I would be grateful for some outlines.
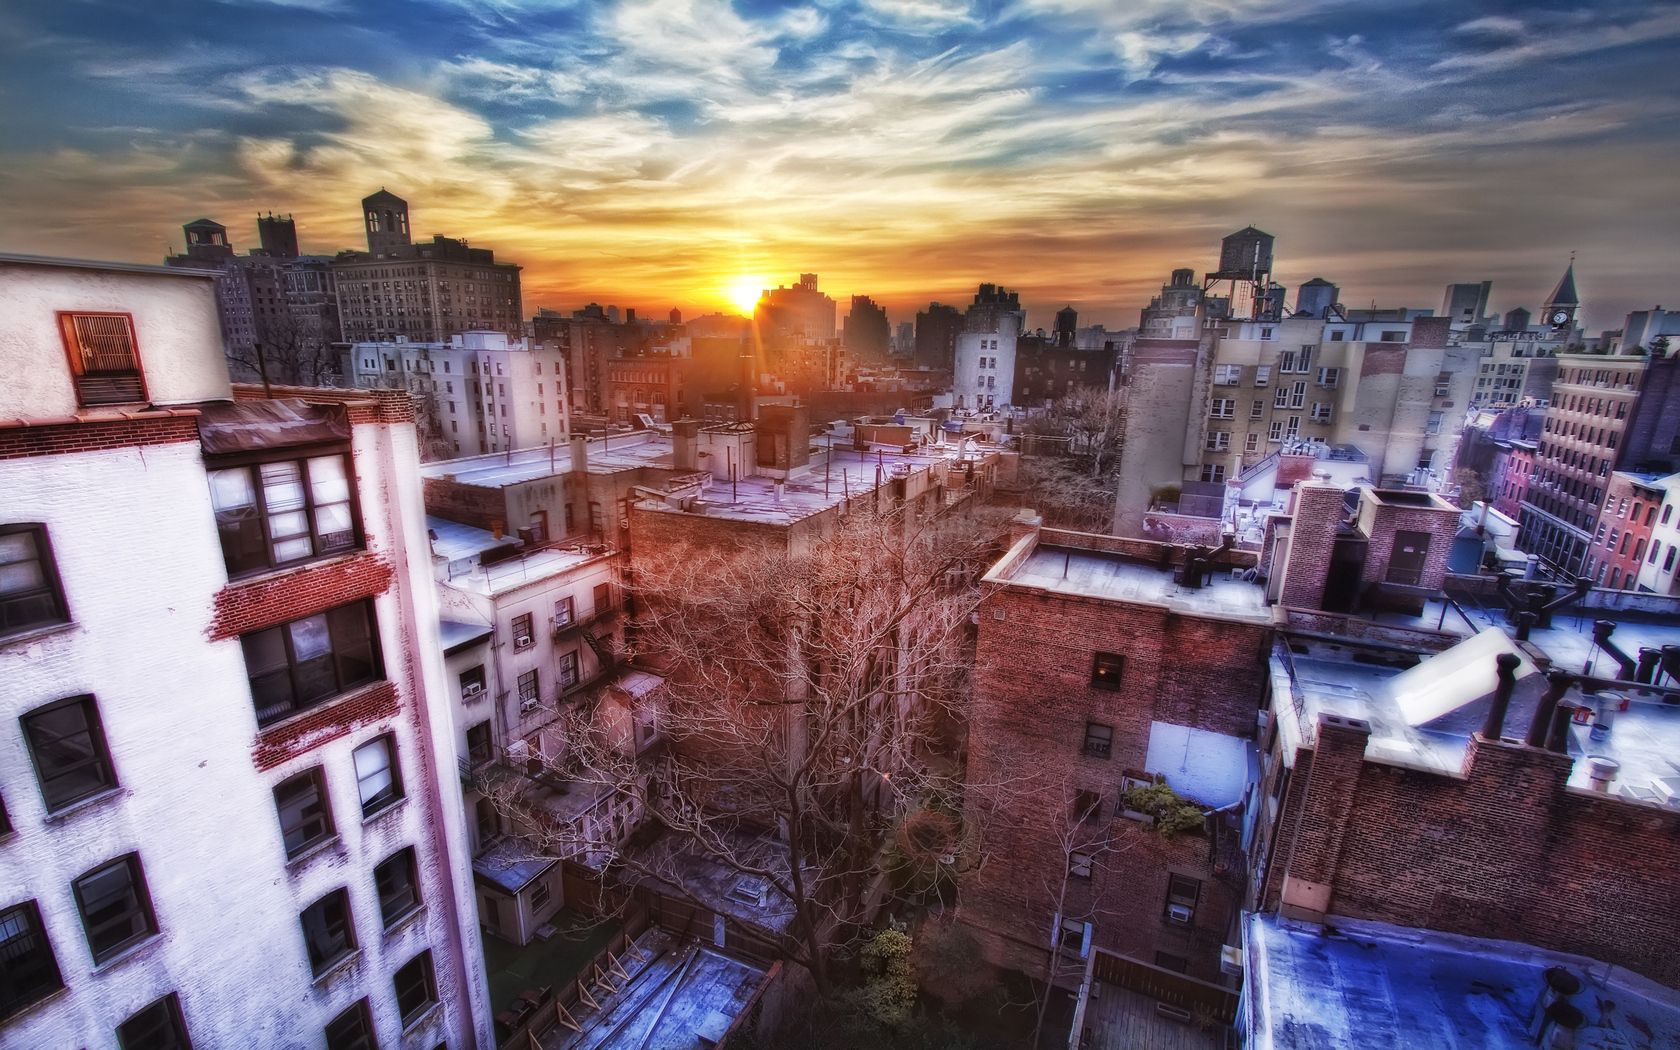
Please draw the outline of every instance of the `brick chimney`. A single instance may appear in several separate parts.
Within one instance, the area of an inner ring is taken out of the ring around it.
[[[1307,609],[1321,609],[1338,529],[1345,515],[1342,490],[1328,480],[1327,475],[1319,473],[1311,480],[1298,483],[1294,491],[1294,507],[1287,553],[1281,567],[1282,583],[1279,600],[1285,606]]]
[[[673,455],[673,469],[680,472],[691,472],[698,469],[698,437],[701,425],[699,421],[684,417],[672,423]]]
[[[1321,712],[1305,790],[1282,884],[1280,910],[1287,917],[1319,922],[1330,909],[1334,888],[1334,879],[1362,771],[1365,750],[1372,731],[1367,721]]]

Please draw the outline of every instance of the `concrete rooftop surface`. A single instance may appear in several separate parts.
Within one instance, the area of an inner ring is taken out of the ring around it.
[[[1189,589],[1176,582],[1174,569],[1144,563],[1121,554],[1040,544],[1009,576],[1010,583],[1071,595],[1160,605],[1186,613],[1272,623],[1273,616],[1264,601],[1263,589],[1256,583],[1232,578],[1229,569],[1216,569],[1202,588]]]
[[[1549,966],[1563,966],[1581,979],[1582,990],[1568,1000],[1586,1015],[1576,1034],[1575,1050],[1651,1050],[1680,1046],[1680,993],[1605,963],[1508,942],[1473,938],[1371,922],[1336,920],[1322,928],[1263,914],[1246,919],[1247,991],[1251,1050],[1341,1050],[1345,1048],[1391,1048],[1395,1050],[1516,1050],[1537,1045],[1528,1027]]]

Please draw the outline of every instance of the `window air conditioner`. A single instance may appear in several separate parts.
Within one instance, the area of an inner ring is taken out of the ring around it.
[[[463,687],[462,692],[463,699],[474,699],[485,691],[485,685],[481,682],[467,685]]]
[[[1173,922],[1186,925],[1190,923],[1193,913],[1191,907],[1184,904],[1175,903],[1169,905],[1167,911],[1168,918]]]
[[[532,644],[533,638],[529,635],[517,636],[515,639],[515,648],[522,648]]]

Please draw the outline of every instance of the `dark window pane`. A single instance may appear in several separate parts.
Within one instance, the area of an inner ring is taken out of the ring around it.
[[[276,628],[242,636],[241,640],[259,725],[263,725],[285,716],[297,707],[293,689],[282,629]]]
[[[417,881],[415,877],[415,856],[411,847],[393,855],[375,869],[375,882],[380,901],[383,925],[388,928],[397,921],[414,910],[419,904]]]
[[[373,1032],[366,999],[358,1002],[333,1019],[325,1028],[325,1037],[328,1050],[375,1050],[377,1045]]]
[[[0,912],[0,1020],[62,987],[62,981],[35,904],[31,901]]]
[[[346,892],[341,889],[322,898],[303,912],[300,919],[313,972],[318,975],[355,949],[355,945]]]
[[[332,642],[326,615],[317,615],[291,622],[287,628],[290,634],[294,664],[294,674],[300,702],[307,705],[339,692],[333,657]]]
[[[358,531],[345,454],[341,453],[302,460],[288,460],[211,471],[212,498],[230,576],[297,563],[355,548],[358,544]]]
[[[116,785],[95,707],[90,696],[49,705],[24,716],[22,722],[39,778],[46,807],[50,813]]]
[[[176,994],[170,994],[138,1012],[116,1029],[121,1050],[190,1050],[190,1043]]]
[[[68,621],[44,527],[36,525],[0,525],[0,635]]]
[[[259,725],[266,725],[296,711],[377,679],[382,675],[372,629],[370,604],[362,601],[242,637]]]
[[[282,828],[284,844],[288,857],[292,857],[311,846],[331,836],[334,832],[329,809],[319,770],[311,770],[286,780],[275,788],[275,801]]]
[[[338,656],[341,689],[346,689],[375,680],[378,675],[374,645],[368,622],[368,609],[364,602],[331,610],[330,615],[333,644]]]
[[[90,872],[75,881],[74,891],[95,962],[101,962],[125,947],[155,932],[155,926],[136,855],[132,854]]]
[[[210,471],[211,495],[226,565],[231,575],[262,569],[268,565],[263,523],[249,467]]]
[[[400,1014],[405,1025],[410,1023],[436,1001],[436,997],[430,952],[425,951],[395,973],[393,983]]]

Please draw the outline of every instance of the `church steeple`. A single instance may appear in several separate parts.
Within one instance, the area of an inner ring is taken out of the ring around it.
[[[1573,326],[1580,304],[1573,271],[1574,256],[1571,252],[1570,261],[1563,276],[1554,290],[1543,305],[1542,314],[1545,323],[1557,330]]]

